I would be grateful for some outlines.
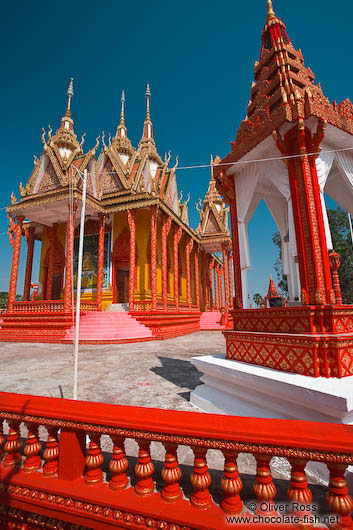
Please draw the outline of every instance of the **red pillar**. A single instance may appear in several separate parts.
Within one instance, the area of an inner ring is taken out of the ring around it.
[[[168,283],[167,278],[168,272],[167,263],[168,265],[167,254],[167,239],[171,226],[171,219],[168,215],[168,217],[163,217],[162,224],[162,293],[163,307],[164,311],[167,311],[168,304],[167,303],[167,287]]]
[[[179,310],[179,279],[178,252],[178,247],[182,234],[182,228],[180,227],[175,226],[174,237],[174,242],[173,240],[174,246],[174,301],[176,308],[176,310]]]
[[[52,226],[47,227],[47,233],[50,245],[48,250],[49,254],[48,270],[47,273],[46,286],[45,299],[50,300],[52,299],[52,290],[54,270],[55,248],[55,239],[56,235],[57,223]]]
[[[127,213],[128,221],[130,232],[130,240],[129,263],[129,311],[134,311],[134,300],[135,286],[136,264],[136,235],[135,212],[132,210],[128,210]]]
[[[228,268],[228,255],[227,257],[228,250],[227,246],[223,246],[222,248],[223,260],[224,282],[225,302],[225,308],[227,312],[229,308],[229,289]]]
[[[229,306],[231,310],[233,307],[233,292],[232,273],[232,256],[229,250],[228,251],[228,272],[229,292]]]
[[[277,145],[284,155],[300,155],[300,157],[289,158],[288,167],[297,245],[300,277],[302,290],[302,303],[317,304],[334,303],[334,295],[330,270],[319,185],[315,161],[316,156],[311,156],[307,153],[318,152],[324,135],[325,124],[321,121],[315,134],[305,127],[303,118],[299,118],[297,125],[287,132],[283,140],[278,134],[277,139]]]
[[[98,308],[101,312],[102,308],[102,296],[103,286],[104,252],[105,227],[105,214],[99,216],[99,230],[98,253],[98,259],[97,282],[97,295],[96,297],[97,299]]]
[[[195,250],[194,258],[195,262],[195,293],[197,309],[200,310],[200,301],[199,280],[199,247],[196,243]]]
[[[66,264],[65,286],[64,303],[64,312],[72,312],[72,272],[73,250],[74,237],[75,225],[75,216],[77,208],[77,202],[75,201],[73,205],[73,209],[69,211],[69,218],[67,232],[67,241]]]
[[[234,283],[234,304],[235,308],[243,308],[242,285],[240,261],[239,240],[238,221],[237,206],[236,193],[233,178],[230,183],[230,188],[228,191],[229,197],[231,226],[233,250],[233,261]],[[221,172],[220,177],[225,180],[226,177],[225,172]]]
[[[211,258],[210,262],[209,263],[209,282],[210,300],[210,310],[212,311],[214,307],[213,294],[213,273],[212,273],[214,266],[214,258]]]
[[[153,206],[151,213],[151,280],[152,302],[152,311],[157,311],[157,224],[158,212],[156,206]]]
[[[219,296],[218,292],[219,286],[218,271],[219,267],[217,263],[214,268],[214,272],[215,278],[214,277],[215,291],[215,305],[217,310],[219,310],[220,309],[219,304]]]
[[[219,266],[218,278],[219,284],[219,306],[220,310],[224,305],[223,300],[223,289],[222,280],[223,270],[221,266]]]
[[[193,240],[191,237],[190,239],[186,245],[186,269],[187,289],[187,298],[189,310],[191,310],[192,303],[191,296],[191,279],[190,258],[190,254],[192,250],[193,244]]]
[[[11,269],[9,289],[8,298],[8,311],[11,312],[13,311],[13,305],[16,300],[16,293],[18,273],[19,259],[20,255],[20,251],[22,232],[22,226],[24,218],[23,216],[17,216],[17,224],[14,225],[14,232],[15,238],[13,242],[13,253]]]
[[[34,236],[34,227],[29,227],[25,232],[25,236],[27,244],[27,250],[26,267],[25,276],[24,289],[23,300],[27,302],[30,298],[30,291],[32,271],[33,261],[34,245],[35,241]]]

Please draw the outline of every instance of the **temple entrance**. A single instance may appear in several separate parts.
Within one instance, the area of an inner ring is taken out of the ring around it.
[[[126,264],[124,268],[116,267],[115,276],[115,303],[128,303],[129,299],[129,271]]]
[[[61,273],[56,273],[54,272],[52,287],[52,299],[55,300],[60,300],[61,296],[62,281],[62,277]]]

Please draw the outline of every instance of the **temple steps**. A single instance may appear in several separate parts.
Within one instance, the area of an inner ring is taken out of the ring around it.
[[[201,314],[200,325],[200,330],[204,331],[211,330],[224,330],[225,326],[221,324],[221,312],[217,311],[214,311],[210,312],[204,312]]]
[[[82,316],[80,322],[80,333],[79,338],[81,343],[98,342],[103,342],[114,343],[118,342],[152,340],[152,331],[148,328],[139,322],[129,314],[123,311],[113,311],[111,312],[96,312],[88,313]],[[73,342],[75,334],[75,325],[65,331],[64,342]]]

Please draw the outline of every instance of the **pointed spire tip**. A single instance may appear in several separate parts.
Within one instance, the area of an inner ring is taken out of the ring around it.
[[[126,99],[125,101],[125,93],[123,88],[122,90],[121,99],[121,103],[125,103]]]
[[[269,20],[275,18],[275,14],[273,9],[272,0],[267,0],[267,20]]]
[[[146,94],[145,92],[146,97],[150,97],[151,95],[150,87],[149,82],[147,82],[146,89]]]
[[[73,79],[71,76],[70,81],[67,92],[67,96],[70,98],[72,98],[74,94],[73,89]]]

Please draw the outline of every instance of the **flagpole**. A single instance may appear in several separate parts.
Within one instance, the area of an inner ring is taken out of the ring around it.
[[[80,315],[81,284],[82,276],[83,247],[84,234],[85,212],[86,200],[87,178],[87,169],[85,169],[83,179],[83,188],[82,195],[81,216],[80,228],[79,245],[78,266],[77,283],[76,312],[75,330],[74,349],[74,376],[73,399],[77,401],[78,377],[78,359],[79,337]]]

